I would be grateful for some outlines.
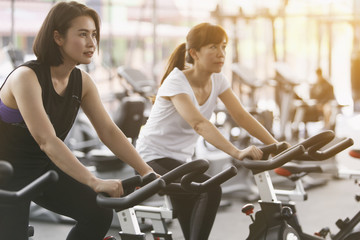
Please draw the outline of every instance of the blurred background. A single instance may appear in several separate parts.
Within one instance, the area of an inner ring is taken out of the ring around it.
[[[335,95],[340,104],[354,106],[354,100],[359,99],[360,71],[356,66],[360,63],[359,41],[360,35],[360,0],[354,0],[270,0],[266,1],[256,0],[200,0],[196,1],[184,0],[79,0],[96,10],[100,14],[102,21],[100,53],[89,70],[96,72],[94,79],[98,82],[110,84],[114,79],[113,70],[122,65],[126,65],[138,68],[157,81],[162,77],[166,61],[173,50],[179,43],[184,42],[187,31],[196,24],[204,21],[221,24],[227,31],[230,37],[226,64],[224,70],[233,82],[231,63],[239,63],[252,70],[256,77],[262,79],[272,78],[275,74],[275,63],[284,62],[296,80],[305,85],[314,81],[316,68],[321,67],[325,76],[335,87]],[[57,0],[0,0],[0,46],[3,52],[8,48],[17,49],[24,60],[33,58],[32,45],[35,36],[48,11]],[[10,64],[5,54],[1,53],[0,64],[1,80],[7,75]],[[300,95],[306,98],[306,90],[300,90]]]

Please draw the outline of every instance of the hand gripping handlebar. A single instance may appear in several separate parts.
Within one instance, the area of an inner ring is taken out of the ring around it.
[[[104,207],[109,208],[116,209],[116,211],[120,211],[137,205],[153,195],[164,189],[165,191],[173,189],[179,190],[178,189],[180,186],[173,183],[177,180],[180,179],[185,175],[192,172],[196,172],[197,175],[204,172],[208,169],[209,165],[208,161],[199,159],[181,165],[146,185],[124,197],[116,198],[112,198],[108,197],[103,194],[98,194],[97,199],[98,205]]]
[[[54,170],[50,170],[20,190],[18,191],[12,191],[0,190],[0,203],[3,204],[12,204],[20,202],[20,201],[29,200],[33,198],[40,193],[47,187],[58,180],[58,175]]]
[[[272,158],[268,160],[251,160],[247,158],[246,158],[241,161],[239,161],[239,164],[253,171],[254,174],[265,171],[275,169],[292,160],[297,156],[301,155],[305,152],[305,148],[301,145],[296,145],[286,150]]]
[[[163,179],[158,178],[152,181],[151,179],[156,178],[155,174],[151,173],[152,174],[146,176],[142,178],[138,175],[122,180],[122,185],[125,193],[127,192],[131,192],[127,195],[119,198],[112,198],[103,193],[98,193],[96,200],[98,205],[102,207],[114,209],[117,211],[120,211],[137,205],[158,192],[165,187],[165,183]],[[142,187],[137,190],[132,192],[135,187]],[[150,181],[147,185],[142,186],[144,182],[147,182]]]
[[[152,172],[142,177],[139,175],[135,175],[126,179],[122,180],[122,185],[124,192],[123,196],[129,195],[131,193],[138,188],[143,186],[149,183],[157,178],[155,173]],[[103,194],[106,196],[106,195],[104,192]]]
[[[333,131],[324,131],[309,138],[280,153],[273,158],[267,161],[255,160],[244,159],[240,164],[256,173],[277,168],[288,162],[292,160],[309,160],[313,161],[320,160],[325,160],[329,158],[342,151],[353,144],[353,140],[349,138],[346,138],[336,144],[325,149],[319,150],[334,139],[335,135]]]
[[[195,182],[194,180],[196,177],[196,173],[194,172],[188,174],[184,176],[181,180],[181,187],[190,192],[202,192],[207,191],[211,188],[216,185],[219,185],[223,183],[231,178],[237,174],[237,168],[233,166],[223,171],[212,177],[204,182],[200,183]],[[259,148],[262,150],[263,154],[263,159],[267,159],[268,158],[270,154],[274,154],[285,149],[286,149],[287,145],[286,143],[281,143],[277,144],[273,144]]]

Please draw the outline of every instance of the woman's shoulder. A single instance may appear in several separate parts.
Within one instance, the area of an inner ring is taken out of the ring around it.
[[[212,76],[213,79],[218,80],[216,79],[222,80],[226,80],[227,79],[224,73],[222,72],[218,72],[220,73],[213,73]]]
[[[170,78],[177,78],[186,79],[185,75],[184,75],[183,71],[182,71],[176,67],[170,72],[171,73],[167,76]]]
[[[222,72],[218,72],[220,73],[214,73],[212,74],[212,78],[215,83],[215,84],[219,84],[221,85],[225,83],[229,83],[228,80],[228,79],[224,73]]]
[[[185,74],[179,69],[178,68],[174,68],[169,74],[164,82],[165,83],[169,84],[171,83],[182,84],[187,81]]]
[[[29,78],[36,77],[36,68],[32,62],[31,60],[31,62],[27,62],[19,66],[12,71],[9,75],[9,79],[11,79],[12,78],[21,80],[23,78]]]

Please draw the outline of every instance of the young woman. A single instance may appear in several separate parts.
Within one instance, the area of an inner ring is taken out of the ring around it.
[[[221,72],[224,63],[228,38],[226,33],[222,27],[206,23],[201,23],[191,29],[186,38],[186,42],[178,46],[170,58],[167,70],[163,78],[154,103],[150,116],[146,124],[142,129],[137,144],[137,150],[143,158],[158,174],[163,174],[192,158],[197,140],[200,134],[208,142],[236,159],[241,160],[246,156],[250,156],[255,159],[259,159],[263,156],[261,150],[254,146],[240,150],[227,140],[209,120],[215,108],[217,99],[222,101],[237,124],[245,129],[252,135],[266,144],[271,144],[277,142],[266,129],[245,110],[231,89],[227,80]],[[221,191],[220,187],[203,194],[191,195],[184,193],[179,193],[170,196],[184,235],[185,239],[197,240],[208,239],[221,198]],[[208,179],[207,175],[202,175],[201,180]]]
[[[75,2],[60,2],[51,9],[44,22],[35,40],[33,49],[38,60],[28,62],[14,70],[8,77],[0,91],[0,159],[10,162],[14,168],[14,175],[4,189],[17,191],[48,170],[55,169],[59,174],[59,181],[52,187],[34,200],[37,204],[57,213],[68,216],[76,220],[76,224],[67,237],[68,240],[101,240],[107,232],[112,220],[112,210],[100,208],[96,203],[96,192],[105,192],[114,197],[122,196],[123,190],[120,180],[102,180],[96,177],[83,166],[63,142],[73,124],[80,106],[90,120],[102,141],[122,160],[136,169],[142,176],[154,170],[142,160],[125,136],[113,122],[102,105],[96,86],[89,75],[75,66],[79,64],[88,64],[99,45],[100,34],[99,23],[99,18],[96,12],[82,4]],[[30,202],[9,206],[0,206],[0,233],[1,239],[23,240],[27,238],[27,232]]]

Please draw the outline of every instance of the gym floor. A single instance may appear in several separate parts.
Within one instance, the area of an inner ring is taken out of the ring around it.
[[[359,208],[359,203],[355,201],[354,195],[360,192],[359,187],[350,179],[335,178],[332,174],[323,174],[319,175],[311,175],[315,179],[324,179],[328,180],[326,185],[308,189],[308,201],[296,201],[299,219],[304,231],[308,233],[314,233],[324,227],[329,227],[332,233],[338,232],[335,222],[340,218],[343,219],[354,216]],[[223,200],[231,202],[231,204],[220,208],[209,239],[212,240],[237,240],[246,239],[249,232],[248,227],[251,222],[250,218],[241,212],[241,207],[247,203],[235,192],[230,195],[224,195]],[[49,239],[56,240],[65,240],[72,224],[57,223],[37,221],[31,221],[31,225],[35,226],[35,233],[34,240],[45,240]],[[339,116],[337,123],[337,127],[336,132],[338,137],[352,137],[355,143],[353,147],[360,148],[360,114],[355,114],[350,116]],[[349,156],[348,153],[351,147],[336,156],[336,160],[339,166],[354,170],[355,169],[360,169],[360,161]],[[168,228],[172,231],[174,240],[179,240],[183,239],[180,227],[175,218]],[[117,233],[119,230],[114,227],[110,229],[109,234],[114,236],[120,239]],[[258,203],[254,202],[255,210],[259,209]],[[147,239],[152,239],[151,234],[147,232]]]

